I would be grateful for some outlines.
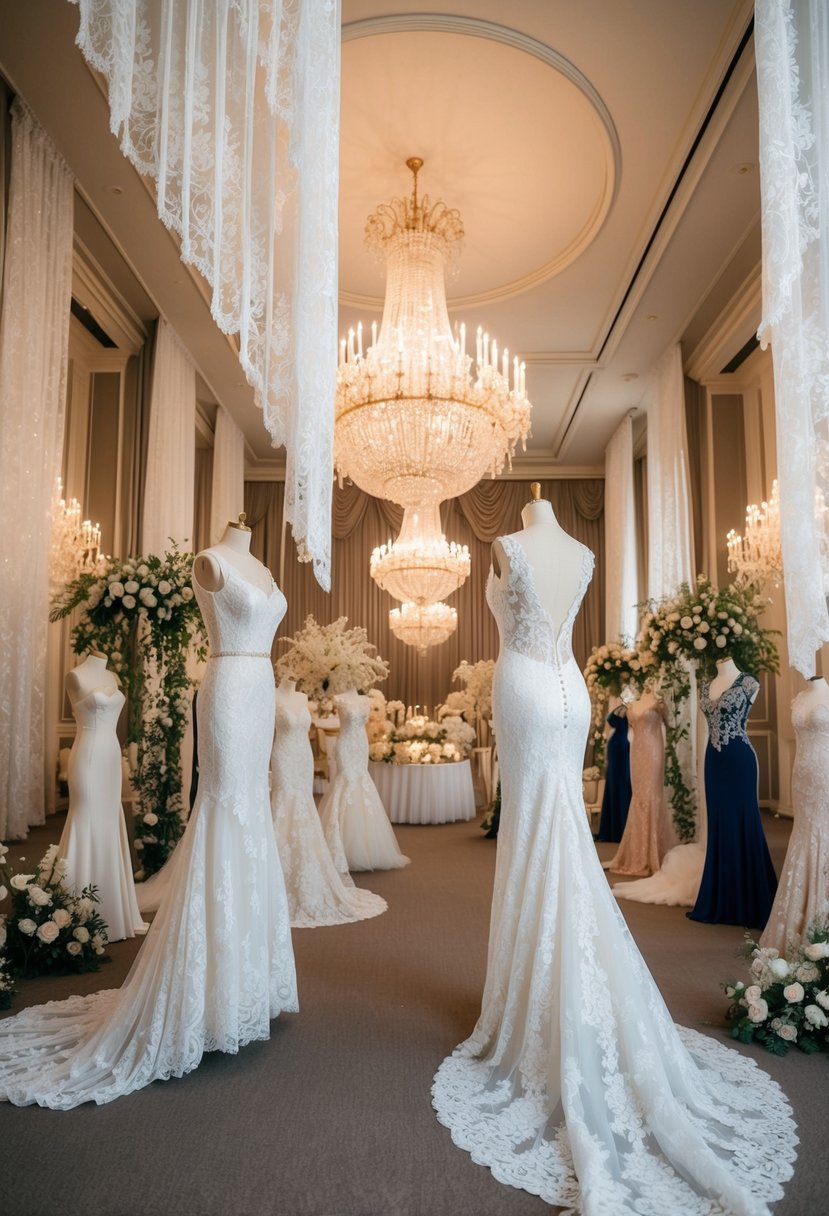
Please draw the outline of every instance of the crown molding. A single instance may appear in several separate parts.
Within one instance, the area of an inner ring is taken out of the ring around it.
[[[761,316],[762,302],[762,288],[761,263],[758,262],[727,304],[721,311],[685,361],[685,374],[702,384],[720,380],[723,367],[747,341],[746,335],[756,331]]]

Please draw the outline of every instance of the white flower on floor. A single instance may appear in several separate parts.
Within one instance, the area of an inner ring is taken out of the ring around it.
[[[802,983],[812,983],[820,978],[820,969],[812,962],[807,962],[802,964],[796,969],[795,978]]]
[[[771,973],[776,979],[781,980],[788,978],[790,974],[791,970],[789,963],[785,959],[779,958],[774,958],[769,961],[768,966]]]
[[[751,1021],[755,1023],[763,1022],[768,1017],[768,1003],[762,998],[748,1006],[748,1016]]]
[[[796,1027],[787,1023],[783,1023],[776,1032],[780,1038],[791,1043],[797,1039],[797,1032]]]
[[[66,945],[67,952],[71,955],[76,956],[80,954],[82,950],[82,946],[80,942],[76,941],[71,941]]]
[[[750,985],[745,991],[743,995],[747,1004],[752,1004],[759,1000],[762,994],[761,989],[759,985]]]
[[[26,889],[34,877],[33,874],[26,875],[24,874],[14,874],[10,880],[10,885],[14,891],[22,891]]]

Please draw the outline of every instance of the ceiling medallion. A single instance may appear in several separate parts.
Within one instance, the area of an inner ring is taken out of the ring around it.
[[[457,628],[457,611],[447,604],[439,602],[426,605],[404,603],[398,608],[389,611],[389,625],[393,634],[404,644],[416,647],[421,656],[426,654],[428,648],[444,643]]]

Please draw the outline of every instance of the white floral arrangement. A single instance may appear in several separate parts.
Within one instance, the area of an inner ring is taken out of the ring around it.
[[[377,683],[389,678],[389,664],[376,653],[376,647],[368,642],[366,630],[361,627],[348,628],[347,617],[342,617],[328,625],[321,625],[309,614],[303,627],[290,638],[279,641],[289,649],[276,661],[277,678],[294,678],[298,689],[319,705],[352,688],[367,694]]]
[[[602,774],[600,768],[594,765],[584,769],[582,773],[582,780],[583,784],[588,784],[600,780]]]
[[[15,991],[13,981],[9,971],[9,963],[6,952],[8,934],[7,929],[7,918],[5,914],[0,912],[0,1009],[6,1009],[10,1007]],[[5,870],[5,858],[8,852],[8,847],[0,843],[0,869]],[[9,892],[4,882],[0,880],[0,906],[7,899]]]
[[[384,735],[369,744],[369,756],[371,760],[397,764],[441,764],[458,762],[466,758],[476,735],[474,730],[460,718],[447,718],[440,723],[420,714],[407,719],[401,727],[392,727],[389,722]]]
[[[608,702],[611,695],[621,696],[629,691],[639,692],[650,677],[657,674],[657,658],[648,650],[641,652],[615,640],[593,648],[583,673],[591,700],[594,756],[600,768],[604,757],[604,728]]]
[[[9,874],[5,847],[0,855],[0,903],[10,895],[11,907],[4,919],[3,943],[0,947],[0,970],[26,976],[71,971],[96,971],[107,944],[107,927],[96,907],[100,903],[95,886],[86,887],[79,895],[65,885],[67,861],[58,857],[58,845],[51,845],[33,873]]]
[[[481,660],[471,665],[465,659],[453,673],[453,680],[462,684],[467,698],[471,698],[471,710],[462,714],[470,724],[476,725],[477,720],[489,721],[492,717],[492,685],[495,666],[495,660]],[[454,694],[449,693],[447,704]]]
[[[731,1002],[726,1017],[734,1023],[731,1036],[745,1043],[756,1040],[776,1055],[784,1055],[793,1044],[808,1054],[829,1050],[829,918],[823,916],[811,926],[800,946],[784,959],[775,948],[763,948],[747,934],[747,952],[750,958],[751,983],[730,981],[723,985],[726,996]]]

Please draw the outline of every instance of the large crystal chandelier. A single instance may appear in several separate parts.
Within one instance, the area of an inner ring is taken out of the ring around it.
[[[416,647],[420,654],[424,655],[429,647],[441,644],[447,640],[457,627],[457,611],[447,604],[438,602],[425,605],[405,603],[389,612],[389,625],[392,632],[402,643]]]
[[[59,477],[55,485],[52,502],[49,566],[49,579],[55,590],[78,578],[83,573],[93,571],[101,560],[100,548],[101,536],[100,526],[81,519],[82,509],[77,499],[73,498],[68,502],[63,498],[62,483]]]
[[[497,342],[478,330],[474,360],[467,352],[466,326],[452,331],[447,310],[444,269],[464,233],[459,213],[442,202],[417,197],[417,175],[423,163],[419,157],[406,161],[414,177],[411,197],[381,205],[367,221],[366,244],[386,259],[386,292],[380,333],[373,323],[371,344],[364,350],[362,324],[341,341],[336,396],[335,462],[340,476],[348,476],[367,493],[410,507],[423,507],[466,492],[487,473],[498,474],[530,431],[530,404],[525,393],[525,367],[504,350],[499,357]]]
[[[407,507],[404,512],[403,524],[398,538],[374,549],[371,556],[370,573],[379,586],[396,599],[421,605],[430,604],[444,599],[458,588],[470,574],[471,562],[467,546],[448,541],[441,531],[438,504],[434,503],[421,508]]]
[[[727,565],[729,571],[737,574],[746,582],[762,585],[768,581],[777,586],[781,584],[783,572],[780,533],[778,481],[774,479],[770,501],[747,505],[744,535],[731,528],[726,537],[728,554]]]

